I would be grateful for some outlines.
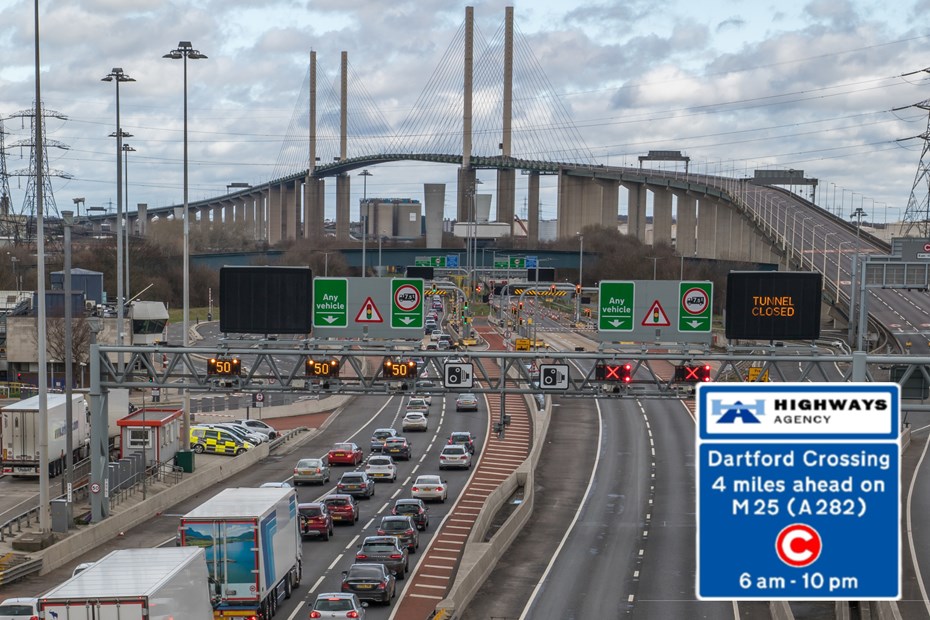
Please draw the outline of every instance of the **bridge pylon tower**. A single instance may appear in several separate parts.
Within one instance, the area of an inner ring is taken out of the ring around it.
[[[17,226],[17,221],[12,211],[11,205],[12,201],[6,157],[5,135],[5,131],[2,118],[0,118],[0,239],[6,240],[10,240],[15,238]]]

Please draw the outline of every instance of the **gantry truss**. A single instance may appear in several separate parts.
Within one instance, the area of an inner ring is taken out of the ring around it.
[[[292,347],[278,341],[265,341],[256,348],[230,346],[213,348],[150,346],[93,346],[91,358],[91,392],[103,389],[168,387],[195,392],[297,392],[312,395],[349,394],[368,395],[393,393],[443,395],[453,393],[544,393],[565,397],[684,398],[692,394],[695,384],[675,380],[675,365],[709,364],[712,382],[737,382],[761,379],[773,382],[805,382],[896,381],[905,386],[903,397],[914,399],[909,409],[923,409],[930,383],[930,361],[924,356],[848,354],[836,355],[812,347],[781,347],[712,353],[698,350],[661,353],[633,350],[503,352],[497,351],[420,351],[408,346],[377,347],[370,345],[296,342]],[[549,389],[539,384],[539,366],[568,364],[569,376],[566,389]],[[444,386],[444,365],[450,361],[472,364],[473,386]],[[598,379],[597,365],[630,364],[631,383]],[[234,376],[208,374],[209,359],[240,359],[241,374]],[[385,375],[385,361],[404,362],[416,360],[415,376],[401,377]],[[337,362],[338,376],[307,376],[307,362]]]

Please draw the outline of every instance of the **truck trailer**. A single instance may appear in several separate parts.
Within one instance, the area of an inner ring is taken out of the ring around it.
[[[289,598],[302,578],[302,545],[297,516],[297,492],[292,488],[227,488],[180,518],[179,541],[181,546],[201,547],[205,550],[207,567],[215,588],[214,603],[214,618],[256,618],[263,620],[271,619],[284,598]]]
[[[0,410],[2,442],[2,468],[5,475],[35,477],[40,476],[39,463],[39,439],[38,435],[39,395],[8,405]],[[87,411],[83,394],[72,394],[72,445],[67,447],[66,394],[47,394],[47,417],[49,476],[53,477],[63,472],[66,461],[66,450],[71,449],[75,463],[86,456],[89,440],[89,428]]]
[[[203,550],[195,547],[169,547],[116,550],[37,599],[41,618],[64,620],[209,620],[213,617],[210,584]]]

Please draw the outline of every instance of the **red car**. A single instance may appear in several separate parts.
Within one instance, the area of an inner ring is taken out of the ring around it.
[[[325,503],[319,502],[312,502],[308,503],[298,503],[298,509],[301,537],[317,535],[324,540],[329,540],[333,533],[333,521],[329,511]]]
[[[348,522],[355,525],[359,518],[359,508],[356,500],[352,495],[336,494],[330,494],[324,498],[323,502],[329,510],[332,520],[342,522]]]
[[[328,462],[330,465],[339,464],[345,464],[353,466],[359,465],[363,460],[363,451],[354,443],[347,442],[345,443],[335,443],[328,453]]]

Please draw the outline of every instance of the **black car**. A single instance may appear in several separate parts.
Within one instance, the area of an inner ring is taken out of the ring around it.
[[[475,453],[474,439],[471,433],[466,431],[456,431],[451,433],[446,445],[451,445],[456,444],[465,446],[471,454]]]
[[[419,538],[418,529],[410,516],[404,515],[389,515],[382,518],[377,530],[378,535],[389,536],[393,536],[404,546],[405,546],[410,554],[415,553],[419,546]]]
[[[359,599],[379,602],[389,605],[391,600],[395,595],[396,580],[393,574],[385,568],[384,564],[364,563],[352,564],[348,570],[342,572],[343,578],[341,588],[342,592],[350,592],[355,594]]]
[[[337,484],[336,493],[350,495],[361,498],[369,498],[373,496],[375,491],[375,482],[364,472],[346,472],[342,476]]]
[[[375,430],[370,441],[370,451],[373,453],[379,453],[382,451],[383,443],[389,438],[398,436],[397,430],[392,428],[381,428]]]
[[[385,440],[382,450],[383,453],[391,456],[395,459],[410,460],[411,458],[411,446],[405,437],[393,437]]]
[[[408,568],[408,552],[406,547],[393,536],[367,536],[358,547],[355,559],[356,563],[375,563],[382,564],[400,580],[404,579]]]
[[[399,499],[395,501],[392,511],[392,515],[403,515],[411,517],[419,530],[425,531],[429,523],[429,519],[428,508],[423,501],[419,499],[408,498],[406,499]]]

